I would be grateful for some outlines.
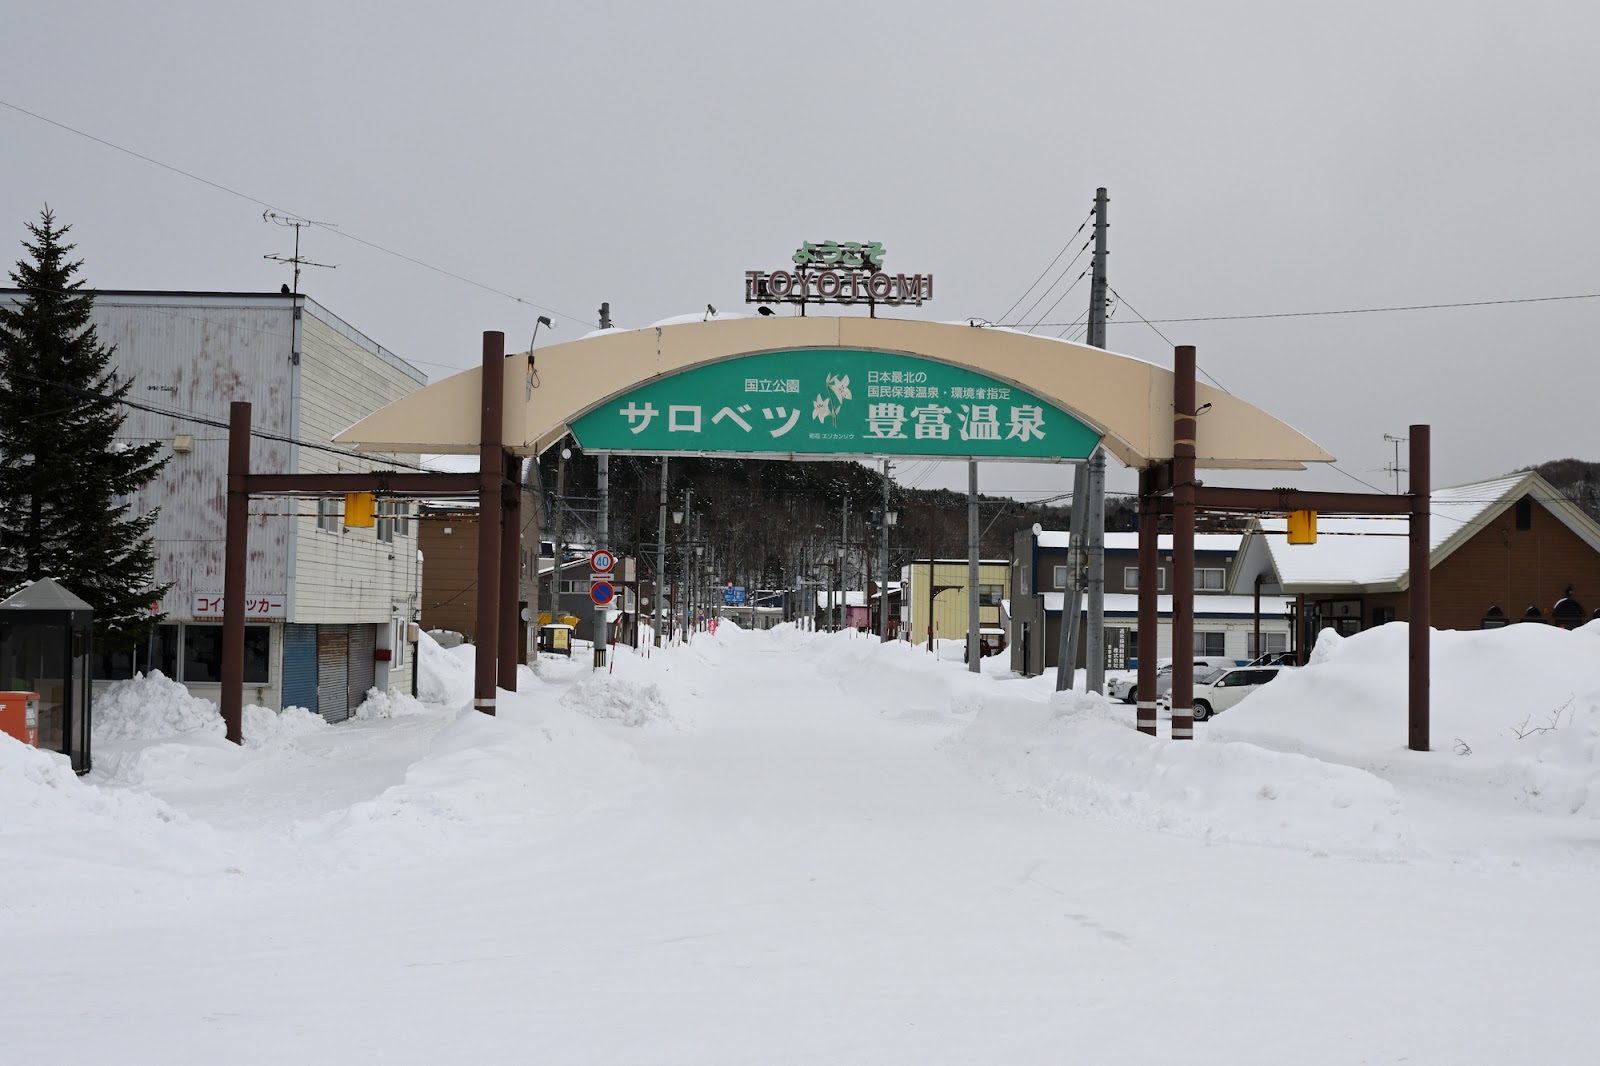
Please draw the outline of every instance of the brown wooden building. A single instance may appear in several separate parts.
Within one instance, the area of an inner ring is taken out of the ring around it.
[[[1432,627],[1440,629],[1492,628],[1523,621],[1553,623],[1573,628],[1600,614],[1600,523],[1596,523],[1534,472],[1434,491],[1431,512]],[[1409,621],[1407,593],[1410,584],[1406,519],[1321,517],[1315,545],[1288,545],[1282,519],[1262,520],[1247,541],[1242,562],[1270,568],[1285,594],[1305,597],[1306,631],[1310,637],[1326,626],[1346,635],[1392,621]]]
[[[475,639],[477,595],[478,516],[475,504],[423,504],[418,512],[418,546],[423,558],[420,621],[423,630],[449,630],[464,634],[470,640]],[[533,575],[536,571],[538,538],[532,529],[523,544],[519,600],[537,617],[538,603]],[[519,641],[519,648],[527,648],[527,639]]]

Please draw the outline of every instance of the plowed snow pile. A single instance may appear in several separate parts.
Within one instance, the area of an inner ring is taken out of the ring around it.
[[[1600,640],[1600,627],[1593,623],[1571,633],[1548,625],[1522,624],[1486,631],[1435,631],[1431,638],[1431,748],[1427,754],[1407,751],[1407,624],[1393,623],[1341,640],[1329,631],[1321,634],[1310,666],[1278,678],[1197,731],[1206,741],[1246,741],[1363,766],[1408,768],[1464,784],[1487,785],[1527,808],[1548,813],[1600,817]]]
[[[1047,807],[1132,821],[1148,827],[1218,840],[1285,845],[1325,851],[1389,853],[1405,845],[1407,834],[1394,787],[1367,772],[1242,743],[1203,745],[1142,736],[1132,729],[1125,712],[1096,695],[1060,691],[1043,704],[1013,700],[994,701],[980,710],[971,724],[948,742],[949,753],[979,776],[1011,791],[1034,797]]]

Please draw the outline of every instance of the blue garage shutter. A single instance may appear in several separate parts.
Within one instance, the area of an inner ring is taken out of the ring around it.
[[[315,713],[318,709],[317,688],[317,646],[315,625],[288,624],[284,627],[282,704],[286,707],[295,706],[303,707]]]

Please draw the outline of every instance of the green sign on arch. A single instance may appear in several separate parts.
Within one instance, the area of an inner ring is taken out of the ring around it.
[[[572,423],[573,434],[586,451],[777,456],[906,457],[1054,461],[1087,459],[1099,441],[1099,434],[1059,408],[1015,386],[974,371],[909,355],[846,349],[825,348],[777,351],[730,359],[658,379],[604,403]]]

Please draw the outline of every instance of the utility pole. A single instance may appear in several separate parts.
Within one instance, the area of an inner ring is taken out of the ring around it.
[[[598,512],[597,519],[597,548],[609,550],[609,454],[602,454],[597,457]],[[612,606],[608,604],[595,606],[595,630],[598,635],[594,648],[593,664],[595,669],[605,666],[609,611]],[[602,330],[611,328],[609,302],[603,302],[599,309],[599,325]],[[619,583],[618,588],[623,602],[621,606],[626,608],[626,587]],[[618,577],[624,576],[619,570]]]
[[[668,479],[668,457],[662,456],[660,462],[659,510],[656,562],[655,616],[654,645],[658,648],[662,647],[666,615],[664,595],[665,589],[666,536]]]
[[[1082,606],[1082,583],[1084,528],[1087,524],[1088,469],[1085,463],[1078,463],[1075,468],[1073,503],[1071,519],[1068,584],[1063,594],[1063,609],[1058,648],[1058,661],[1055,691],[1071,689],[1074,683]]]
[[[890,462],[886,458],[883,462],[883,515],[882,538],[880,550],[881,569],[883,576],[883,588],[880,600],[880,640],[886,643],[889,639],[888,583],[889,579],[889,547],[890,477]],[[902,588],[902,601],[905,592]]]
[[[561,615],[562,591],[561,586],[564,570],[563,522],[563,503],[565,484],[565,464],[571,453],[563,439],[559,447],[556,494],[554,500],[553,530],[554,542],[554,568],[552,574],[552,622],[559,623]]]
[[[980,611],[979,594],[980,590],[978,488],[977,462],[969,460],[968,467],[968,601],[967,663],[969,672],[978,673],[981,669]]]
[[[682,546],[681,561],[684,589],[682,605],[675,604],[682,616],[684,632],[686,636],[690,625],[690,617],[688,603],[690,597],[691,579],[690,559],[692,551],[690,540],[692,532],[692,506],[693,488],[686,488],[684,508],[684,540]]]
[[[845,561],[848,550],[849,537],[848,530],[849,521],[850,499],[845,496],[842,516],[840,550],[838,554],[839,590],[839,599],[836,615],[836,632],[843,630],[846,614],[843,602],[845,590]]]
[[[1087,691],[1099,693],[1104,689],[1104,561],[1105,461],[1103,449],[1097,447],[1089,461],[1083,531],[1088,570],[1087,635],[1085,645]],[[1087,342],[1090,346],[1106,349],[1108,199],[1104,186],[1096,190],[1094,240]],[[1080,538],[1076,526],[1073,531],[1074,543]]]

